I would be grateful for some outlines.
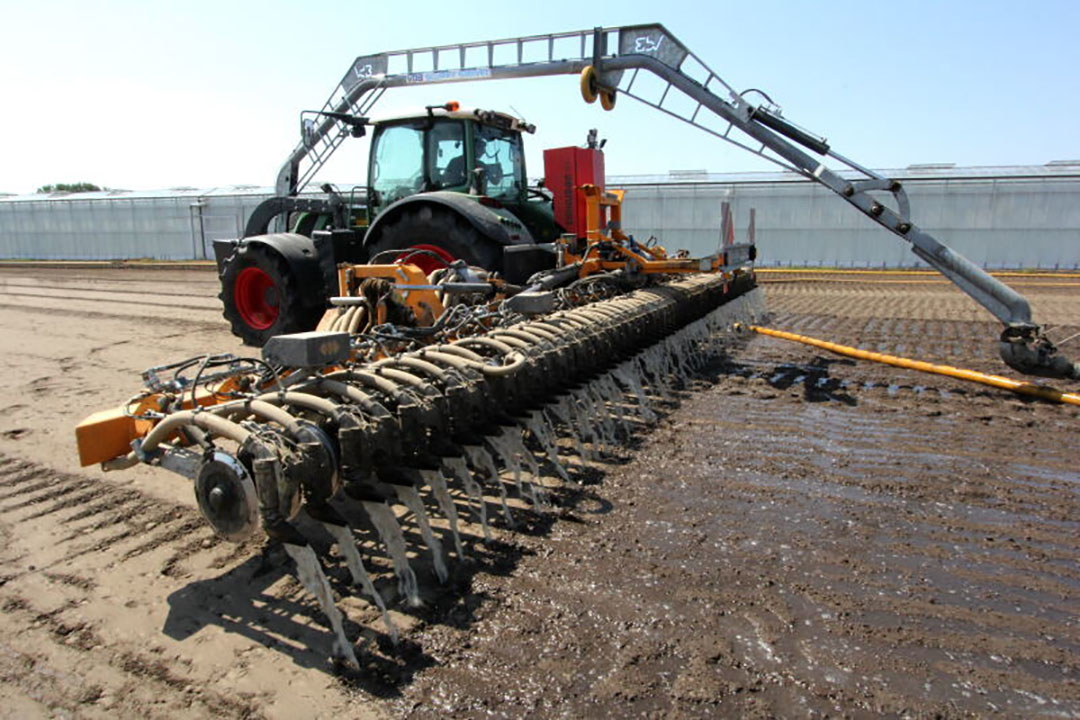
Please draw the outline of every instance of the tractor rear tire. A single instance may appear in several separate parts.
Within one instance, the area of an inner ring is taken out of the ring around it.
[[[223,317],[230,322],[232,333],[241,338],[245,345],[260,347],[272,336],[314,329],[323,313],[323,308],[304,303],[304,297],[287,262],[274,250],[264,245],[241,243],[222,264],[220,299],[224,307]]]
[[[502,269],[502,245],[478,232],[469,222],[453,211],[434,205],[424,205],[404,210],[399,217],[388,223],[368,245],[369,257],[374,258],[376,263],[390,263],[405,255],[388,252],[381,257],[375,258],[380,253],[392,250],[405,250],[427,246],[430,252],[444,258],[460,259],[471,265],[494,271]],[[417,252],[410,260],[427,272],[445,266],[430,254]]]

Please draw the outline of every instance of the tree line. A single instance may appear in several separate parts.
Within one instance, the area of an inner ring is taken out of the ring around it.
[[[47,194],[57,192],[68,192],[72,193],[101,191],[105,189],[92,183],[84,182],[76,183],[60,183],[43,185],[36,190],[36,194]]]

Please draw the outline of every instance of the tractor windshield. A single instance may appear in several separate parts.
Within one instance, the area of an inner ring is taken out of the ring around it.
[[[423,128],[405,124],[384,127],[379,134],[373,154],[371,168],[371,185],[380,197],[384,205],[420,191],[424,183],[424,179],[422,175],[424,151],[423,144]]]
[[[525,186],[525,166],[520,133],[487,125],[477,125],[475,143],[476,166],[484,170],[486,178],[486,194],[493,197],[516,198],[520,196]]]
[[[485,195],[514,201],[522,196],[525,186],[525,169],[520,133],[480,123],[474,125],[472,154],[473,162],[470,167],[466,144],[468,124],[460,120],[447,118],[433,120],[413,120],[381,126],[376,133],[371,157],[370,182],[375,194],[375,205],[383,207],[413,194],[435,190],[447,190],[466,193],[480,182]]]

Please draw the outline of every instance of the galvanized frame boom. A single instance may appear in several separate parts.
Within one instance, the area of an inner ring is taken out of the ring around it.
[[[763,92],[765,102],[753,103],[722,79],[660,24],[652,24],[588,30],[390,52],[358,57],[325,105],[324,111],[364,116],[387,89],[405,86],[578,74],[590,65],[595,68],[601,88],[625,94],[778,165],[824,185],[876,223],[910,243],[914,253],[942,273],[994,315],[1025,343],[1042,339],[1040,328],[1032,322],[1030,306],[1025,298],[912,223],[907,195],[899,182],[881,176],[832,150],[826,141],[787,121]],[[293,151],[279,173],[277,188],[280,195],[293,195],[300,191],[352,130],[348,124],[328,117]],[[634,87],[643,71],[659,78],[664,87],[660,99],[650,98]],[[823,163],[825,156],[850,169],[857,179],[846,179]],[[672,89],[691,101],[691,112],[670,101]],[[888,207],[872,193],[890,193],[896,208]]]

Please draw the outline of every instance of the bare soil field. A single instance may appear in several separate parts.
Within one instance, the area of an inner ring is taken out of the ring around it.
[[[657,400],[660,423],[591,468],[570,461],[574,482],[548,481],[556,507],[542,514],[515,504],[516,527],[501,521],[498,498],[488,498],[493,540],[469,522],[463,526],[467,560],[450,559],[451,581],[440,587],[424,552],[414,558],[426,606],[412,609],[398,597],[389,562],[363,527],[357,535],[402,638],[395,647],[377,610],[348,585],[348,574],[330,539],[312,536],[330,577],[363,667],[343,673],[327,660],[332,637],[315,603],[300,587],[280,549],[219,541],[201,520],[189,484],[173,474],[141,467],[115,474],[78,466],[72,428],[88,413],[120,404],[140,387],[140,370],[201,352],[245,352],[221,321],[215,274],[200,270],[0,268],[0,589],[0,717],[281,718],[484,717],[969,717],[1080,717],[1080,408],[1031,401],[961,381],[844,359],[804,346],[758,336],[746,337],[669,402]],[[771,326],[873,350],[1011,375],[996,357],[994,320],[946,282],[931,275],[764,274]],[[1080,278],[1009,277],[1059,339],[1080,331]],[[1065,347],[1080,355],[1080,339]]]

